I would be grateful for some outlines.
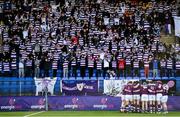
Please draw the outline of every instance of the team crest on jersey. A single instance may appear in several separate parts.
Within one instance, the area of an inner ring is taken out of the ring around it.
[[[82,91],[85,85],[84,83],[81,83],[76,85],[78,90],[81,91]]]

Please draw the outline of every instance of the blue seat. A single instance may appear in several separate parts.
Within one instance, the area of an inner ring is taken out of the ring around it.
[[[149,77],[153,77],[153,70],[149,70]]]
[[[89,77],[89,73],[85,73],[85,76],[88,77]]]
[[[126,77],[126,79],[132,79],[132,77]]]
[[[7,87],[3,87],[2,94],[9,94],[9,88]]]
[[[140,79],[140,77],[134,77],[133,79],[138,80]],[[132,79],[132,78],[131,79]]]
[[[140,76],[142,77],[146,77],[145,76],[144,72],[140,72]]]
[[[97,80],[97,78],[96,77],[92,77],[89,79],[93,80]]]
[[[3,84],[5,86],[9,86],[10,84],[10,82],[8,81],[4,81]]]
[[[140,80],[145,80],[147,78],[145,77],[140,77]]]
[[[11,85],[17,85],[19,81],[13,81],[12,80]]]
[[[33,87],[33,85],[25,85],[24,88],[25,92],[29,92],[30,93],[32,91]]]
[[[18,92],[19,88],[19,86],[17,85],[11,85],[10,88],[10,93],[15,94]]]
[[[67,76],[66,78],[62,78],[62,80],[68,80]]]
[[[12,78],[8,77],[4,77],[3,80],[6,81],[12,81]]]
[[[89,80],[89,77],[84,77],[84,80]]]
[[[32,85],[32,82],[28,81],[25,81],[25,84],[28,85]]]
[[[130,80],[130,77],[124,78],[126,77],[119,77],[120,80],[123,80],[129,78]],[[118,80],[118,77],[117,78]]]
[[[5,80],[4,79],[3,77],[0,77],[0,82]]]
[[[75,77],[70,77],[69,80],[75,80]]]
[[[2,91],[4,87],[3,86],[1,83],[0,86],[0,93],[3,93],[1,91]]]
[[[14,81],[18,81],[20,79],[16,77],[12,77],[11,80]]]
[[[151,77],[148,77],[149,80],[153,80],[155,78]]]
[[[31,77],[26,77],[25,80],[28,81],[32,81],[35,80]]]
[[[82,77],[77,77],[76,80],[82,80]]]
[[[166,80],[170,78],[167,77],[162,77],[162,80]]]
[[[0,78],[0,86],[2,86],[4,81],[4,78]]]
[[[161,80],[161,77],[157,77],[154,79]]]
[[[77,76],[80,77],[82,75],[79,73],[77,73]]]
[[[109,77],[104,77],[104,80],[109,80]]]
[[[98,80],[104,80],[104,77],[98,77]]]
[[[80,73],[80,70],[77,70],[77,73]]]

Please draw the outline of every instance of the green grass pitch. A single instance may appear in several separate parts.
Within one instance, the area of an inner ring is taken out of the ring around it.
[[[143,117],[143,116],[146,117],[153,117],[151,116],[157,117],[155,116],[164,117],[180,117],[180,111],[176,112],[169,112],[169,113],[165,115],[166,114],[150,114],[134,113],[122,113],[118,111],[38,111],[40,112],[34,111],[35,112],[31,111],[26,111],[22,112],[0,112],[0,117],[118,117],[122,116],[127,117],[140,117],[138,116]]]

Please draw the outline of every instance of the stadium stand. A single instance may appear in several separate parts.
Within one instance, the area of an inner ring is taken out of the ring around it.
[[[28,0],[24,1],[20,0],[7,0],[3,4],[3,13],[0,12],[1,16],[1,22],[0,29],[2,41],[0,56],[0,84],[1,82],[0,89],[4,91],[0,93],[7,94],[9,93],[16,94],[19,88],[19,80],[22,80],[22,92],[35,92],[34,77],[57,77],[61,79],[74,80],[81,80],[82,79],[87,80],[108,79],[112,77],[116,79],[130,79],[134,78],[147,79],[164,79],[178,77],[180,72],[179,42],[170,46],[160,41],[161,33],[165,33],[165,35],[172,35],[174,28],[174,24],[173,17],[178,15],[176,1],[156,2],[153,0],[146,2],[138,2],[124,1],[120,2],[117,0],[113,1],[109,0],[78,0],[62,3],[57,0],[55,2],[52,0]],[[60,86],[56,83],[55,93],[57,93]]]

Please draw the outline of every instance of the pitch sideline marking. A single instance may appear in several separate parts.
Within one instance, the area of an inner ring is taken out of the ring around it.
[[[46,111],[41,111],[39,112],[33,113],[28,115],[22,116],[24,117],[28,117],[39,114],[44,112]]]

